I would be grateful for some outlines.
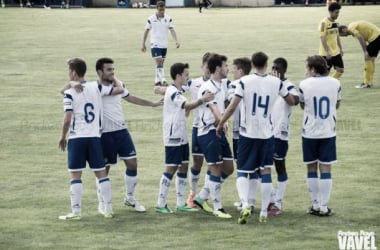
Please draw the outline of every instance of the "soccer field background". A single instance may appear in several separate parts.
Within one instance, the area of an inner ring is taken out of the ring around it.
[[[275,218],[269,218],[267,224],[259,224],[257,210],[245,226],[236,224],[239,213],[232,205],[237,199],[234,174],[223,184],[222,195],[224,208],[234,216],[228,221],[201,212],[191,213],[158,214],[154,212],[161,174],[164,169],[164,149],[162,141],[162,108],[149,108],[123,103],[124,113],[138,153],[139,181],[135,197],[148,209],[146,213],[141,214],[123,206],[125,165],[119,162],[110,172],[115,218],[108,220],[98,214],[94,175],[88,170],[83,173],[84,191],[82,221],[59,221],[57,217],[70,211],[69,176],[66,166],[66,154],[59,151],[58,144],[63,116],[62,97],[58,92],[68,79],[66,60],[71,57],[81,57],[87,61],[87,80],[96,80],[95,60],[105,56],[115,59],[116,76],[125,82],[131,94],[156,101],[161,98],[153,93],[154,63],[149,54],[140,52],[143,33],[147,17],[154,13],[155,9],[36,9],[0,8],[0,181],[0,249],[239,249],[325,249],[338,249],[338,231],[353,231],[380,232],[380,192],[379,183],[380,169],[378,164],[380,109],[379,101],[380,74],[378,65],[373,89],[355,89],[354,85],[362,83],[364,58],[358,41],[351,37],[341,38],[344,51],[345,72],[341,79],[343,99],[338,114],[337,149],[339,162],[332,167],[333,188],[329,206],[336,211],[336,215],[326,218],[311,216],[304,213],[311,204],[305,183],[306,169],[302,162],[301,143],[302,111],[295,106],[292,118],[292,131],[287,161],[289,180],[285,197],[283,214]],[[166,13],[173,18],[181,48],[177,49],[170,35],[165,71],[168,79],[170,65],[175,62],[189,62],[191,79],[200,76],[201,56],[208,51],[227,55],[230,68],[235,57],[250,56],[256,51],[265,51],[270,58],[270,64],[277,56],[285,57],[289,63],[287,77],[297,85],[304,77],[306,56],[317,54],[319,43],[318,23],[328,14],[326,7],[274,7],[268,8],[213,8],[199,15],[197,8],[168,8]],[[380,5],[342,6],[338,23],[345,24],[358,20],[368,20],[380,27]],[[175,186],[173,181],[169,194],[168,206],[175,209]],[[188,120],[189,140],[192,117]],[[203,183],[203,168],[199,189]],[[260,208],[260,193],[256,205]],[[380,247],[378,236],[375,246]],[[276,186],[276,174],[272,180]]]

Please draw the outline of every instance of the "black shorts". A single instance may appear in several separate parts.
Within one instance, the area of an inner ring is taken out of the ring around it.
[[[366,50],[367,48],[367,51],[370,57],[377,57],[378,54],[380,49],[380,36],[378,36],[375,40],[368,44]]]
[[[341,54],[339,54],[337,55],[332,57],[328,60],[324,55],[324,57],[326,61],[328,66],[328,70],[330,70],[334,65],[334,68],[342,68],[343,70],[344,66],[343,60]]]

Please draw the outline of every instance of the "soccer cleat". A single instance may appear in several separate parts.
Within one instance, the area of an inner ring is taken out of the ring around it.
[[[155,209],[156,212],[165,214],[172,213],[173,213],[173,211],[165,205],[165,207],[160,207],[156,206]]]
[[[311,215],[319,215],[320,214],[320,210],[318,209],[314,209],[312,205],[306,212],[307,213]]]
[[[197,208],[193,208],[186,205],[182,205],[184,206],[177,206],[176,209],[177,212],[197,212],[198,210]]]
[[[372,86],[372,84],[368,84],[362,83],[359,85],[358,85],[354,87],[360,89],[367,88],[371,88]]]
[[[268,211],[268,215],[269,217],[274,216],[280,215],[282,212],[282,210],[275,205],[273,205]]]
[[[264,224],[265,223],[267,222],[267,216],[263,216],[262,214],[259,218],[259,222]]]
[[[232,218],[232,216],[226,212],[223,208],[220,208],[220,209],[213,211],[213,214],[217,217],[221,218],[228,219]]]
[[[243,209],[241,212],[237,222],[239,224],[246,224],[247,222],[247,218],[251,216],[251,208],[247,207],[248,208]]]
[[[193,200],[194,200],[195,194],[191,193],[188,195],[188,197],[186,203],[188,207],[195,208],[198,206],[195,204]]]
[[[69,214],[61,216],[59,216],[59,219],[62,220],[79,220],[81,219],[81,215],[80,214],[70,213]]]
[[[133,207],[134,208],[136,212],[145,212],[146,210],[144,206],[140,204],[139,203],[139,202],[134,199],[125,199],[124,205],[125,204],[127,206]]]
[[[334,212],[333,210],[329,208],[328,207],[326,212],[321,211],[320,210],[318,215],[322,217],[324,217],[331,216],[335,214],[335,210]]]
[[[104,212],[104,217],[107,219],[113,218],[113,212]]]
[[[194,203],[198,206],[204,211],[211,213],[213,213],[214,212],[212,208],[208,205],[206,201],[201,199],[202,198],[196,197],[195,197],[193,201],[194,201]]]

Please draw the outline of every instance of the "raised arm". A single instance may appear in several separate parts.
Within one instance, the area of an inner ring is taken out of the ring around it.
[[[145,106],[155,107],[163,105],[163,98],[158,101],[154,102],[140,98],[136,96],[130,95],[127,96],[123,98],[123,99],[127,101],[136,105]]]

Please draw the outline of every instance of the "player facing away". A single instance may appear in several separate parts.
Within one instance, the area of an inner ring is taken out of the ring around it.
[[[167,205],[167,198],[171,182],[174,174],[177,172],[175,186],[176,186],[177,202],[176,211],[183,212],[191,212],[199,210],[187,206],[185,201],[186,189],[186,181],[188,169],[189,155],[189,146],[187,137],[186,118],[186,113],[204,103],[214,99],[214,94],[208,93],[194,101],[188,101],[183,95],[184,90],[183,88],[187,83],[189,75],[189,68],[188,64],[180,63],[176,63],[171,66],[170,71],[171,76],[174,82],[165,91],[163,111],[163,140],[165,147],[165,170],[162,175],[160,181],[160,185],[157,203],[155,211],[159,213],[172,213],[172,211]]]
[[[290,135],[290,119],[292,112],[292,107],[284,99],[279,96],[275,102],[272,111],[272,119],[274,130],[274,156],[273,154],[274,163],[277,175],[277,189],[273,190],[272,195],[273,200],[270,203],[268,209],[268,216],[276,216],[282,213],[282,205],[288,179],[288,175],[286,169],[286,157],[289,145],[288,142]],[[286,73],[288,64],[285,58],[280,57],[273,60],[272,71],[272,75],[277,77],[282,81],[283,87],[287,89],[290,95],[292,95],[295,101],[296,106],[299,102],[299,95],[294,84],[286,78],[285,73]]]
[[[68,60],[69,74],[70,81],[79,81],[83,88],[83,91],[79,92],[72,88],[68,89],[64,91],[64,116],[62,132],[59,142],[59,148],[64,152],[67,145],[68,156],[68,169],[70,173],[70,187],[71,213],[58,217],[62,220],[77,220],[81,219],[82,205],[81,207],[83,187],[81,178],[82,172],[88,162],[90,168],[94,173],[99,183],[100,194],[104,201],[104,216],[111,219],[113,215],[112,208],[112,204],[111,185],[105,167],[100,138],[100,126],[102,107],[101,95],[107,95],[120,93],[124,92],[121,86],[113,88],[113,86],[105,87],[97,84],[97,82],[86,82],[84,78],[86,71],[86,64],[84,60],[77,58]],[[68,142],[66,139],[69,132]]]
[[[199,107],[198,113],[200,120],[198,128],[198,141],[207,163],[210,175],[206,176],[204,185],[199,193],[194,199],[194,203],[207,212],[211,212],[216,216],[222,218],[231,218],[231,215],[226,212],[223,208],[221,198],[221,184],[227,177],[233,173],[233,159],[231,149],[224,133],[219,137],[216,136],[216,125],[224,112],[225,108],[225,102],[227,98],[227,86],[223,87],[222,81],[227,77],[228,71],[227,57],[223,55],[213,54],[208,60],[208,68],[211,74],[210,79],[201,86],[198,93],[199,98],[209,92],[215,94],[215,99],[205,103]],[[208,205],[206,201],[210,194],[213,204],[213,211]]]
[[[105,160],[107,175],[109,174],[110,167],[117,164],[117,157],[124,161],[126,168],[124,179],[126,193],[124,203],[127,206],[131,206],[138,212],[144,212],[146,211],[145,207],[138,202],[135,197],[135,192],[138,179],[137,170],[137,153],[131,136],[128,130],[121,103],[122,99],[136,105],[154,107],[162,105],[162,101],[153,102],[140,98],[129,93],[128,89],[125,86],[123,94],[102,97],[103,107],[102,133],[101,137],[103,152]],[[106,87],[118,85],[124,86],[114,75],[114,61],[110,58],[99,58],[96,63],[96,70],[99,80],[99,84]],[[100,213],[104,213],[104,202],[99,192],[99,182],[96,182],[98,189],[98,199],[99,203],[98,210]]]
[[[236,87],[235,94],[224,114],[221,118],[217,127],[217,134],[223,133],[225,123],[240,103],[240,134],[237,151],[237,186],[239,197],[242,203],[242,210],[237,222],[240,224],[245,224],[252,213],[248,202],[249,186],[249,174],[259,171],[262,179],[261,190],[261,210],[259,220],[261,223],[265,223],[267,218],[267,209],[269,204],[272,188],[271,169],[273,166],[273,154],[274,146],[273,127],[271,119],[271,113],[275,101],[279,94],[290,106],[295,104],[293,96],[289,95],[288,91],[284,86],[279,78],[266,74],[268,56],[262,52],[257,52],[252,55],[252,64],[256,72],[247,76],[242,77],[239,83]]]
[[[328,6],[329,16],[324,18],[319,25],[320,42],[319,51],[319,55],[323,56],[326,59],[328,66],[329,71],[333,66],[335,70],[332,74],[332,77],[339,79],[344,71],[343,55],[343,51],[339,35],[337,19],[341,8],[341,4],[334,2]]]
[[[327,207],[332,189],[331,164],[336,162],[337,158],[336,153],[336,117],[341,98],[341,86],[339,80],[333,78],[328,76],[328,69],[325,61],[323,57],[316,55],[307,58],[306,65],[306,79],[300,82],[300,105],[304,112],[303,118],[302,139],[303,160],[307,167],[307,185],[312,204],[308,212],[309,214],[323,216],[330,216],[334,214],[334,211]],[[318,170],[320,175],[318,180]]]
[[[230,103],[235,93],[236,87],[239,83],[242,77],[249,74],[252,68],[251,60],[246,57],[241,58],[237,58],[233,60],[232,68],[231,72],[233,76],[233,80],[228,86],[228,100]],[[233,118],[232,134],[233,146],[233,150],[234,160],[237,161],[237,148],[239,137],[240,115],[240,110],[238,106],[235,110],[232,116]],[[254,173],[249,175],[249,180],[250,190],[248,199],[248,203],[251,209],[252,214],[254,211],[256,196],[256,192],[252,191],[256,190],[259,179],[258,173]],[[233,203],[240,212],[242,208],[241,201]]]
[[[371,88],[374,82],[375,61],[380,49],[380,28],[372,23],[365,21],[358,21],[350,23],[348,26],[343,25],[339,26],[339,32],[340,36],[346,36],[350,35],[357,38],[360,44],[364,54],[364,80],[361,84],[356,86],[356,88]]]
[[[213,3],[209,0],[199,0],[199,12],[202,13],[202,11],[204,8],[208,9],[212,7],[213,5]]]
[[[143,37],[142,48],[141,50],[146,53],[146,42],[149,32],[151,31],[150,37],[150,41],[151,53],[152,57],[155,61],[156,65],[155,76],[155,85],[166,85],[166,80],[164,70],[164,62],[167,54],[168,40],[168,29],[176,43],[176,48],[180,47],[174,27],[172,18],[165,14],[165,1],[158,1],[156,5],[157,9],[156,13],[148,18]]]

